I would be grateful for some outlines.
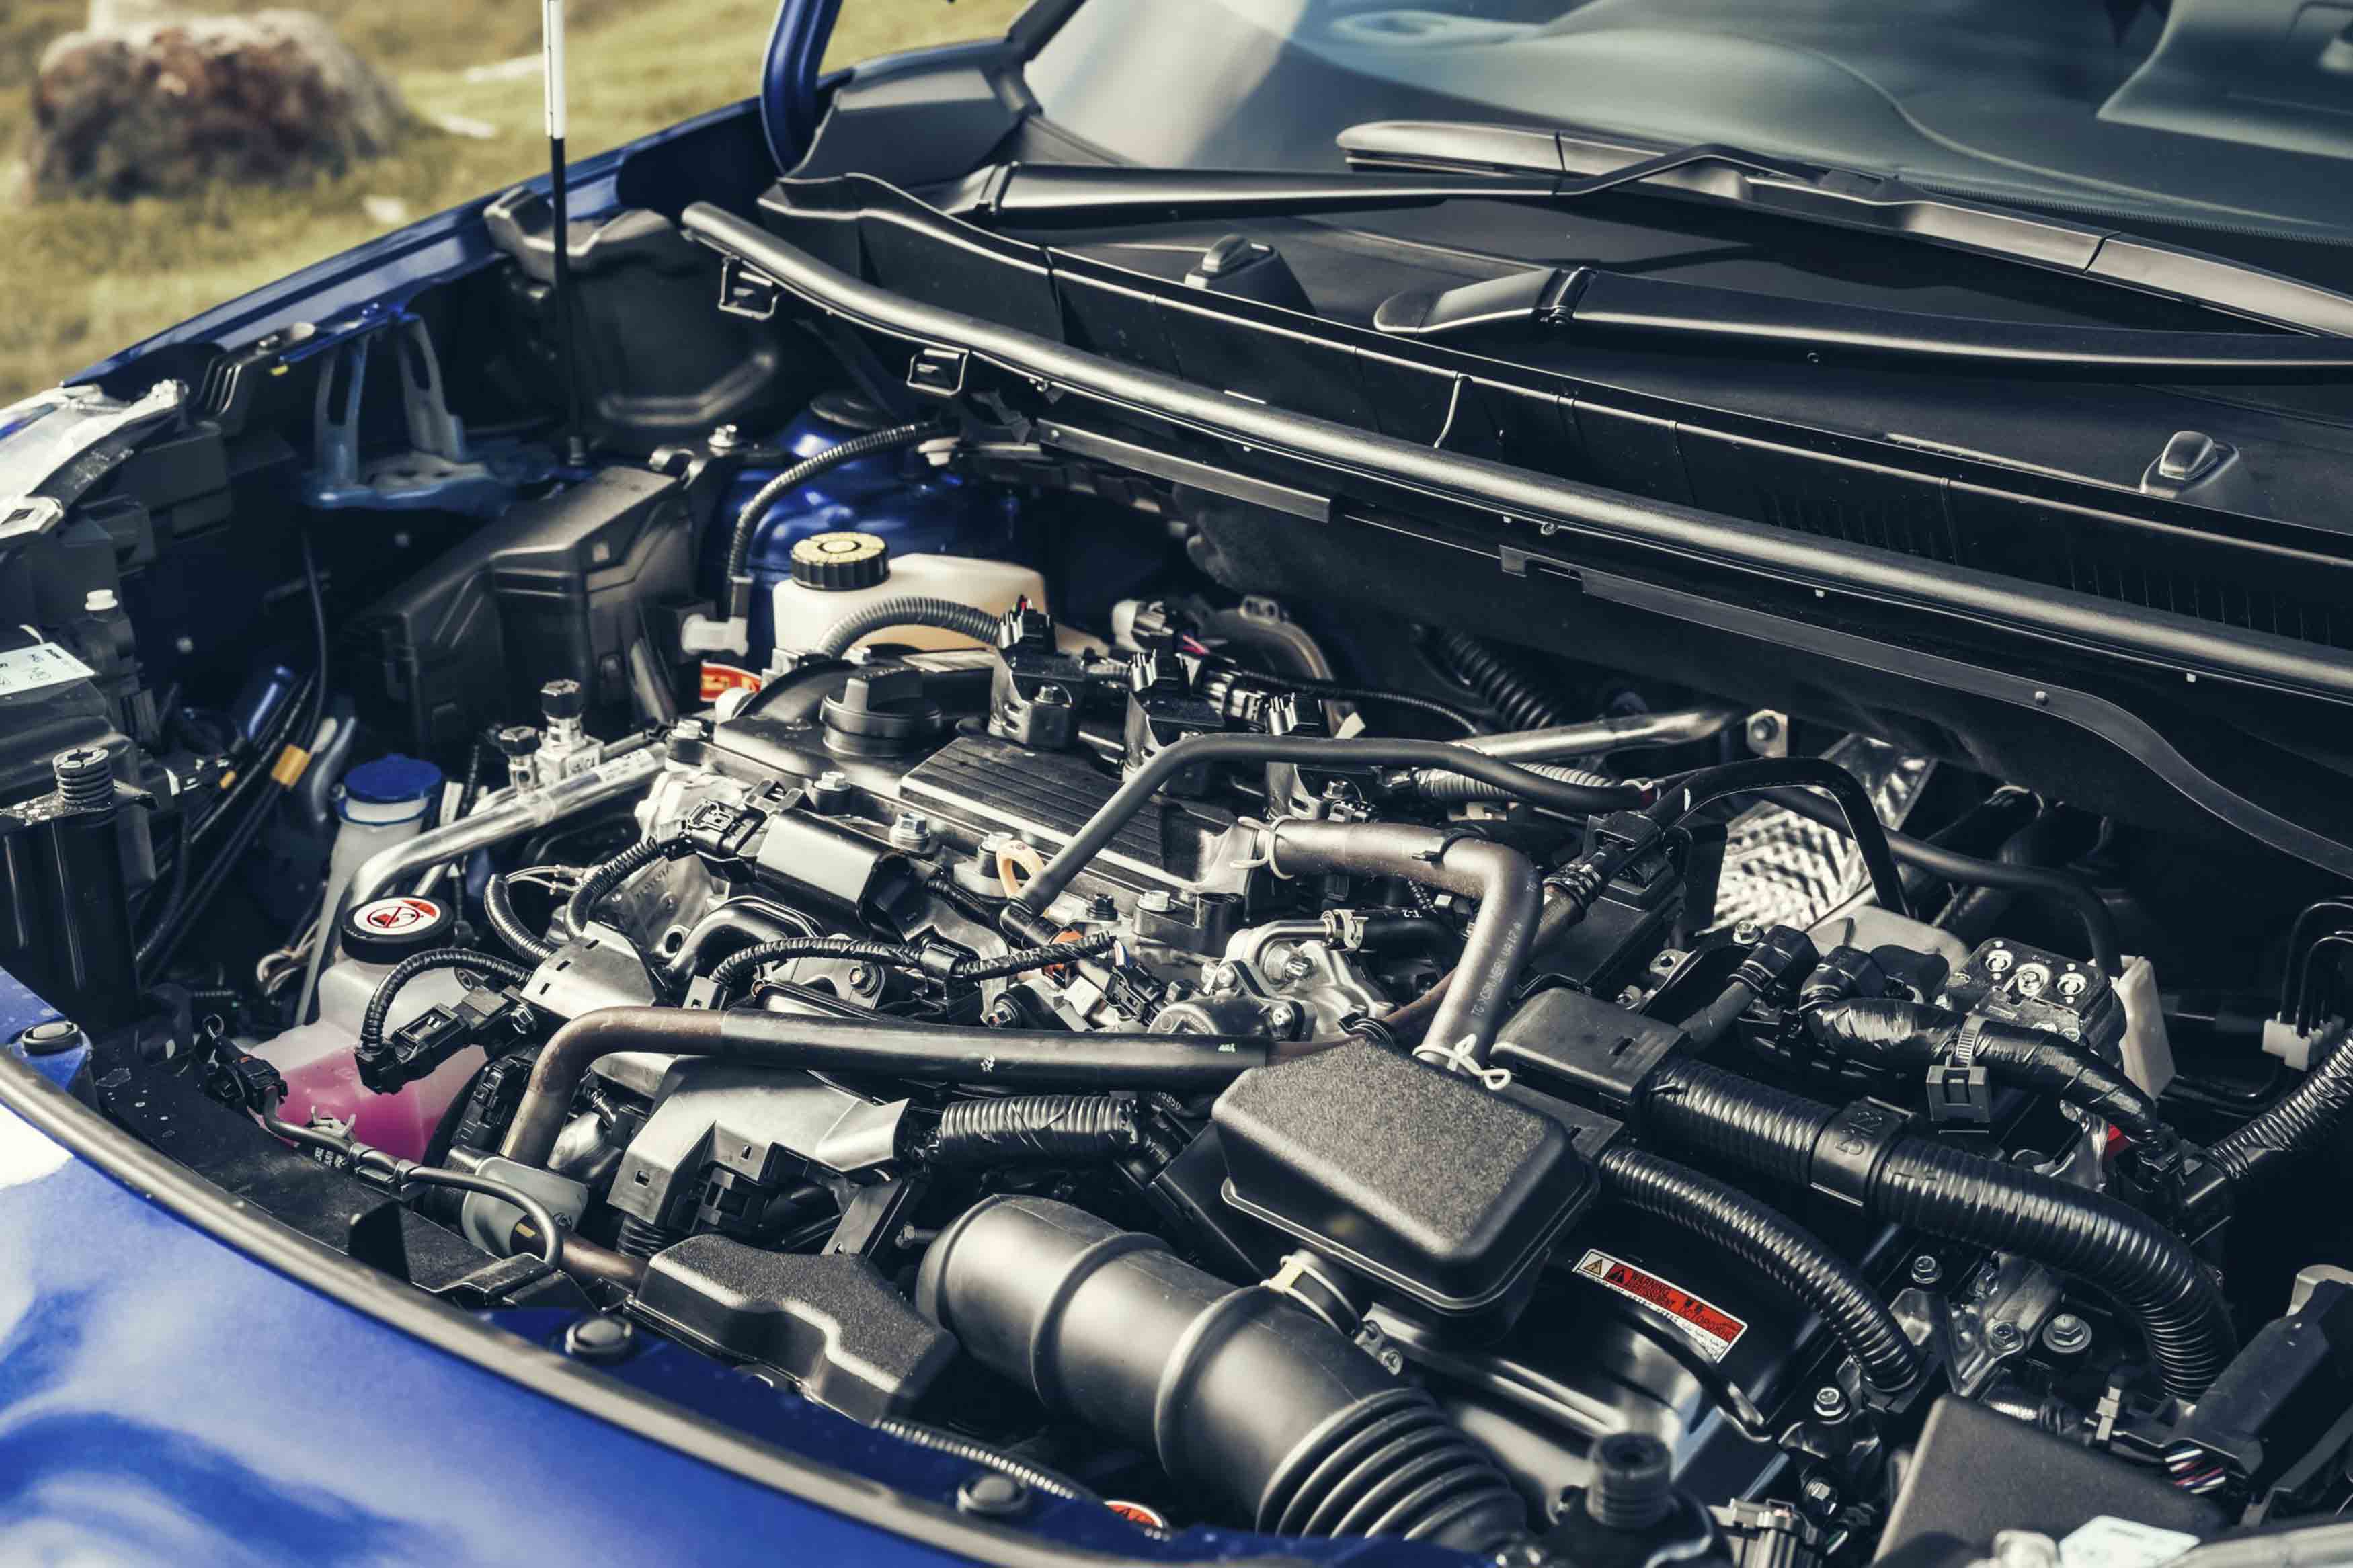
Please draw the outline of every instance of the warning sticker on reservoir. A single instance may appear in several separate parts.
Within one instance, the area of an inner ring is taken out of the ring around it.
[[[1598,1250],[1588,1250],[1577,1266],[1578,1272],[1610,1289],[1647,1306],[1671,1321],[1711,1362],[1720,1361],[1730,1352],[1748,1326],[1746,1321],[1632,1264]]]

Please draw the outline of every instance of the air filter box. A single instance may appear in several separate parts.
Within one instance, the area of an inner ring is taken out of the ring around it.
[[[1247,1073],[1219,1097],[1213,1116],[1228,1164],[1226,1202],[1376,1282],[1390,1297],[1441,1316],[1500,1329],[1515,1311],[1547,1247],[1595,1195],[1596,1175],[1557,1121],[1468,1080],[1366,1041]]]

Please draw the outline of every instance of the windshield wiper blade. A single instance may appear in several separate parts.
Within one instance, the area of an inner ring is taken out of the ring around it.
[[[1449,121],[1370,121],[1343,130],[1337,140],[1352,166],[1369,172],[1556,179],[1553,199],[1571,199],[1630,186],[1923,242],[2069,274],[2211,308],[2298,331],[2353,337],[2353,296],[2229,258],[2148,240],[2121,230],[1926,191],[1890,176],[1811,165],[1712,142],[1663,151],[1582,131]]]
[[[1375,313],[1375,328],[1390,335],[1428,339],[1507,328],[1544,327],[1588,335],[1680,340],[1698,347],[1820,357],[1890,358],[2084,379],[2285,382],[2353,373],[2353,339],[2281,333],[2183,332],[1971,318],[1818,301],[1586,268],[1540,268],[1443,290],[1412,290],[1386,300]]]
[[[1547,176],[1431,176],[1406,174],[1303,172],[1012,163],[988,166],[930,198],[930,205],[948,216],[974,223],[1039,226],[1074,223],[1295,215],[1313,212],[1426,205],[1461,198],[1551,202],[1559,182]]]

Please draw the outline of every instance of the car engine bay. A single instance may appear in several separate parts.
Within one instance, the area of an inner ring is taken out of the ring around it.
[[[1248,541],[1308,528],[1276,486],[1210,485],[1196,461],[1100,440],[1040,450],[1036,422],[942,356],[881,372],[862,338],[788,333],[761,280],[649,214],[602,220],[583,321],[595,455],[544,435],[546,228],[509,197],[497,265],[360,328],[284,331],[135,398],[76,388],[20,407],[81,475],[13,518],[0,695],[7,970],[57,1008],[14,1053],[159,1152],[316,1243],[470,1312],[561,1310],[590,1365],[672,1343],[867,1430],[969,1462],[956,1509],[1012,1531],[1055,1507],[1110,1510],[1139,1555],[1243,1555],[1247,1536],[1398,1536],[1515,1563],[2161,1563],[2232,1530],[2312,1525],[2353,1501],[2353,1232],[2333,1201],[2353,1079],[2339,966],[2353,911],[2326,871],[2221,828],[2202,837],[1990,772],[1915,725],[1745,700],[1772,664],[1694,681],[1689,651],[1580,660],[1571,596],[1542,636],[1508,608],[1412,619],[1346,589],[1252,577]],[[1416,596],[1368,532],[1357,569]],[[629,379],[659,339],[666,384]]]

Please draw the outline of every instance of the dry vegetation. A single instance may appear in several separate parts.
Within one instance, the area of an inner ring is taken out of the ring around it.
[[[192,200],[73,201],[12,205],[0,218],[0,405],[202,310],[384,232],[543,170],[537,75],[468,72],[536,51],[538,6],[514,0],[281,0],[332,16],[362,55],[392,75],[420,116],[480,122],[494,132],[486,138],[421,129],[396,154],[296,188],[217,190]],[[776,0],[572,0],[572,154],[582,157],[752,93]],[[1018,0],[847,0],[828,63],[843,63],[922,44],[997,34],[1022,5]],[[0,0],[0,166],[29,126],[29,88],[41,47],[84,16],[86,0]],[[263,0],[214,0],[208,10],[261,10]]]

